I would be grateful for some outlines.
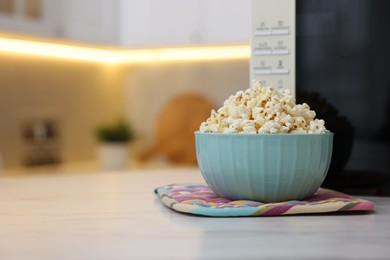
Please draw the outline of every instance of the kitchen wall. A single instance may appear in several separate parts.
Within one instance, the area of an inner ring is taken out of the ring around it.
[[[249,84],[249,63],[248,59],[225,61],[141,63],[130,65],[115,65],[67,60],[0,53],[0,153],[2,154],[5,167],[16,167],[21,165],[28,146],[22,134],[25,123],[30,120],[49,119],[55,122],[59,132],[60,155],[63,162],[94,160],[96,155],[97,142],[94,137],[94,129],[99,123],[111,121],[124,114],[132,122],[137,132],[137,141],[133,146],[133,157],[155,142],[155,123],[161,109],[171,99],[181,93],[197,92],[205,96],[216,106],[220,106],[225,98],[238,90],[247,88]]]
[[[32,120],[52,120],[58,129],[58,143],[61,160],[65,162],[90,159],[94,157],[96,143],[93,132],[96,125],[119,116],[123,112],[122,91],[117,68],[97,63],[88,63],[69,60],[0,53],[0,153],[2,154],[5,167],[11,167],[20,166],[30,146],[22,134],[25,123]]]

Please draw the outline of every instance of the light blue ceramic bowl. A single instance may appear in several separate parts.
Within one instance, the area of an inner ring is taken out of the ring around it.
[[[290,200],[301,200],[311,196],[320,186],[325,179],[331,160],[333,141],[333,133],[317,134],[224,134],[195,132],[197,160],[200,170],[206,182],[217,195],[235,200],[245,199],[266,202],[274,202]]]

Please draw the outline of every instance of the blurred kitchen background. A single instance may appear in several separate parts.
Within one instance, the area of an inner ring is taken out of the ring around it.
[[[124,117],[132,125],[136,133],[136,139],[130,144],[129,167],[136,167],[170,165],[171,161],[157,154],[143,155],[157,145],[158,120],[164,107],[181,96],[195,99],[199,98],[213,106],[220,106],[225,98],[232,93],[249,86],[250,1],[205,1],[108,0],[0,0],[0,150],[3,174],[10,175],[37,172],[96,170],[99,166],[97,155],[99,143],[95,135],[95,127]],[[171,109],[182,111],[187,107],[179,104]],[[161,58],[157,52],[172,52]],[[209,54],[199,54],[210,46]],[[229,55],[218,56],[221,50]],[[223,4],[224,12],[219,11]],[[147,158],[140,162],[139,157]]]
[[[255,69],[263,77],[276,80],[278,88],[288,76],[294,80],[298,103],[306,102],[326,121],[326,125],[335,135],[335,143],[331,167],[325,185],[346,192],[379,195],[390,195],[389,117],[390,84],[389,80],[390,36],[389,0],[373,0],[338,1],[334,0],[297,0],[292,9],[290,1],[287,9],[270,9],[271,2],[257,1],[258,10],[254,10],[251,0],[163,0],[0,0],[0,173],[7,176],[42,173],[87,172],[101,170],[101,143],[95,134],[97,126],[123,119],[133,127],[135,139],[126,146],[130,149],[124,168],[196,166],[193,132],[209,114],[210,109],[220,107],[226,98],[237,91],[248,88],[250,83],[250,73]],[[256,58],[251,69],[251,47]],[[295,14],[290,25],[290,14]]]

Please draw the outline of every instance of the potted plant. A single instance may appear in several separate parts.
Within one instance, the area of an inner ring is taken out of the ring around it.
[[[105,170],[118,170],[125,169],[127,164],[129,153],[128,148],[128,144],[135,139],[134,132],[130,124],[123,120],[117,120],[116,122],[99,126],[96,130],[96,135],[99,141],[100,141],[99,156],[102,167]]]

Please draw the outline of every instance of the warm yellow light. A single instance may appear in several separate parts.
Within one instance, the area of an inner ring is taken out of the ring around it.
[[[70,46],[50,43],[29,41],[24,40],[14,39],[0,38],[0,51],[2,52],[22,54],[35,55],[48,57],[52,57],[78,60],[111,63],[115,63],[115,59],[109,51],[75,46]]]
[[[97,62],[111,64],[150,62],[183,61],[189,61],[239,59],[248,59],[250,55],[250,49],[248,45],[228,46],[216,46],[194,47],[171,48],[149,49],[137,49],[133,50],[117,49],[111,50],[100,48],[85,47],[62,44],[26,40],[22,39],[0,38],[0,52],[42,56],[76,60]]]
[[[176,48],[154,49],[142,50],[136,50],[120,51],[120,54],[118,58],[118,63],[139,62],[153,62],[176,61],[190,61],[213,60],[240,59],[245,59],[249,58],[250,54],[250,50],[249,46],[245,45],[241,45],[239,46],[218,46],[198,47]]]

